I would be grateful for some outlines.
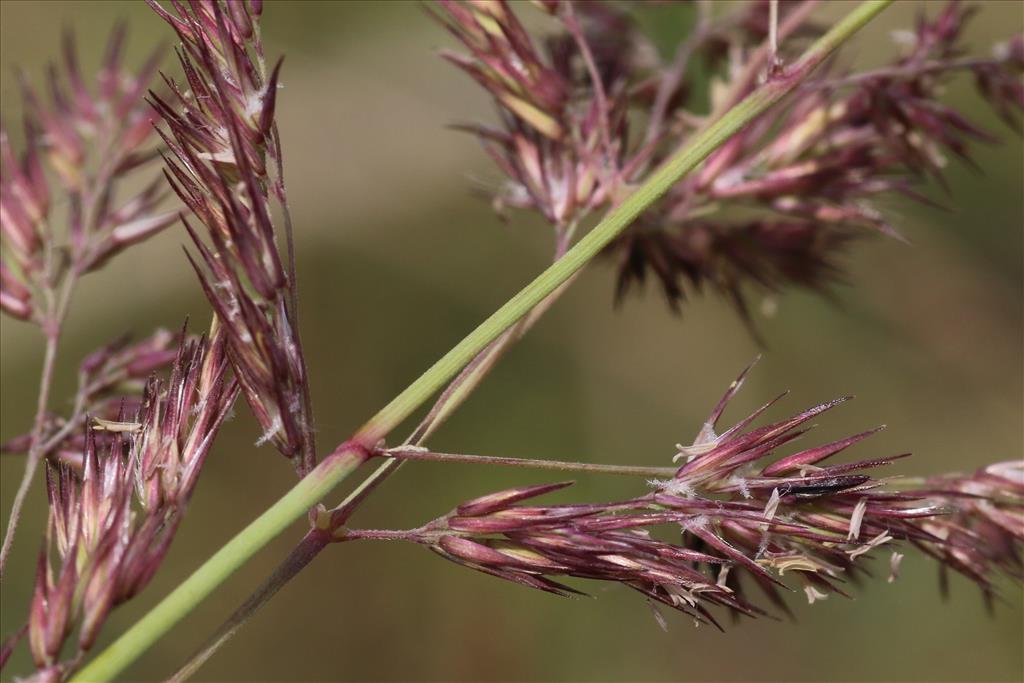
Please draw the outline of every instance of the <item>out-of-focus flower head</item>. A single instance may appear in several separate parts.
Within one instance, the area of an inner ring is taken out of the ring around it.
[[[834,72],[805,85],[790,103],[757,119],[706,160],[698,172],[682,180],[606,249],[618,265],[618,297],[653,277],[658,281],[671,307],[678,311],[688,292],[711,288],[727,296],[749,323],[748,288],[775,290],[794,285],[824,291],[840,272],[837,259],[853,237],[873,231],[898,235],[871,200],[895,193],[923,200],[912,184],[926,175],[941,181],[948,153],[969,161],[971,143],[995,139],[941,100],[944,83],[959,71],[973,74],[981,95],[1014,128],[1024,107],[1024,38],[1018,36],[997,47],[988,58],[966,59],[958,43],[973,10],[953,1],[928,18],[922,15],[913,31],[896,34],[902,50],[889,67],[850,76]],[[704,13],[674,55],[660,56],[626,6],[607,3],[541,3],[560,22],[545,54],[535,48],[510,4],[441,4],[442,15],[469,55],[444,55],[473,76],[497,100],[502,127],[462,126],[476,133],[509,181],[496,203],[539,211],[557,228],[589,211],[614,207],[620,188],[636,185],[685,142],[689,136],[780,68],[758,44],[768,37],[768,3],[749,3],[719,17]],[[781,3],[779,14],[783,64],[795,44],[817,31],[808,21],[808,3]],[[627,135],[636,122],[647,122],[643,135]],[[711,117],[698,110],[700,100],[710,100]],[[703,79],[691,65],[699,62],[711,77]],[[657,13],[657,6],[637,10]]]
[[[170,379],[166,382],[153,377],[147,385],[138,411],[130,414],[124,411],[113,421],[95,419],[87,431],[81,472],[65,465],[47,465],[47,488],[51,510],[47,538],[39,560],[35,590],[30,610],[28,636],[40,680],[62,680],[94,642],[111,609],[137,594],[150,581],[169,548],[217,432],[229,413],[239,390],[234,380],[228,378],[223,335],[217,331],[211,340],[184,341],[178,349]],[[62,646],[77,628],[77,655],[61,662]]]
[[[842,269],[835,259],[846,245],[858,237],[855,231],[840,227],[824,232],[812,221],[793,220],[753,221],[726,226],[698,220],[668,229],[657,225],[647,225],[645,216],[640,218],[641,224],[626,232],[619,240],[616,248],[621,252],[616,297],[619,302],[636,286],[643,285],[649,274],[656,279],[673,311],[679,312],[688,295],[687,286],[696,291],[708,287],[727,297],[747,320],[751,317],[742,288],[751,281],[768,291],[777,292],[792,284],[814,289],[823,289],[842,276]]]
[[[0,227],[4,244],[0,257],[0,309],[16,318],[45,323],[40,291],[54,288],[69,268],[81,274],[99,268],[112,256],[160,231],[175,221],[175,213],[158,211],[165,196],[158,179],[125,198],[120,191],[121,184],[134,180],[156,153],[152,146],[153,114],[143,98],[158,65],[161,49],[154,52],[137,74],[129,71],[121,64],[125,32],[121,26],[112,35],[94,88],[82,78],[72,34],[65,33],[62,63],[50,67],[47,74],[48,99],[39,96],[24,74],[19,74],[24,111],[23,148],[19,155],[6,127],[0,124]]]
[[[191,258],[204,290],[226,332],[230,358],[248,402],[263,430],[259,443],[272,442],[280,452],[294,461],[301,472],[313,467],[312,425],[305,394],[307,380],[294,318],[294,279],[283,263],[271,211],[271,201],[285,202],[280,150],[273,116],[281,62],[267,75],[258,28],[260,2],[220,3],[216,2],[172,3],[174,14],[151,0],[149,5],[175,29],[183,46],[178,52],[188,87],[184,89],[165,78],[173,96],[169,102],[154,94],[152,102],[169,128],[163,136],[172,153],[166,160],[171,185],[205,229],[202,234],[185,220],[200,257]]]
[[[641,281],[648,271],[659,279],[670,303],[683,300],[685,280],[696,290],[703,281],[725,292],[749,321],[742,288],[749,284],[775,290],[786,284],[823,290],[838,273],[835,260],[849,240],[867,229],[899,236],[871,200],[881,195],[897,193],[924,201],[911,185],[926,174],[942,182],[946,151],[969,161],[970,143],[995,139],[941,100],[942,86],[952,74],[965,69],[973,72],[986,99],[1011,122],[1024,106],[1019,64],[1012,57],[1019,35],[991,58],[962,61],[957,39],[972,12],[954,1],[929,20],[922,16],[915,32],[900,35],[904,51],[891,67],[853,76],[827,76],[806,85],[788,107],[760,118],[711,156],[697,174],[683,181],[637,225],[608,248],[620,262],[620,292]],[[707,259],[698,259],[708,275],[694,278],[694,258],[678,259],[679,252],[691,254],[693,241],[715,244],[737,234],[756,234],[764,246],[729,254],[709,249]],[[713,215],[727,210],[762,211],[762,217],[739,224]],[[725,285],[718,275],[724,266],[734,275]],[[655,241],[649,232],[662,232]]]

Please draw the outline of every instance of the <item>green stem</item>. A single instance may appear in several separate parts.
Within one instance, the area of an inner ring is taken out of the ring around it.
[[[195,572],[131,628],[79,672],[72,680],[90,683],[113,680],[130,664],[267,543],[307,512],[311,505],[325,496],[369,457],[368,449],[355,444],[347,443],[322,461],[320,465],[298,483],[276,503],[251,523],[209,559]]]
[[[166,683],[182,683],[190,678],[221,648],[288,582],[294,579],[334,539],[329,530],[343,525],[369,495],[403,464],[398,458],[389,458],[356,487],[340,505],[329,512],[329,529],[315,528],[295,547],[273,573],[229,618],[202,647]],[[406,445],[417,445],[429,437],[469,395],[514,341],[520,338],[571,282],[572,278],[521,321],[482,351],[452,382],[439,397],[431,410],[406,441]],[[565,250],[556,250],[556,261]]]
[[[215,653],[267,602],[285,585],[300,572],[333,540],[330,533],[322,529],[315,528],[310,530],[290,553],[286,559],[274,572],[231,616],[218,630],[208,644],[192,656],[187,663],[168,679],[165,683],[185,683]]]
[[[73,680],[95,682],[112,680],[253,555],[340,483],[368,457],[367,444],[372,446],[402,422],[478,354],[595,256],[643,211],[734,134],[785,96],[835,49],[890,4],[892,0],[865,0],[813,44],[800,60],[748,96],[671,157],[572,249],[499,309],[387,405],[358,432],[352,442],[341,447],[205,563],[180,586],[82,670]]]

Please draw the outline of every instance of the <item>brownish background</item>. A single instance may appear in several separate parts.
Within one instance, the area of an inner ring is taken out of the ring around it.
[[[264,17],[267,51],[288,56],[279,104],[298,239],[303,315],[322,449],[336,444],[543,267],[550,251],[545,227],[525,215],[504,226],[468,192],[469,178],[497,178],[472,140],[442,128],[447,122],[492,116],[486,97],[433,54],[449,38],[413,3],[269,3]],[[954,578],[949,602],[939,600],[934,565],[911,554],[898,583],[871,582],[850,602],[835,598],[810,607],[793,598],[798,623],[744,622],[720,634],[675,617],[663,634],[640,599],[624,589],[591,586],[598,600],[563,601],[462,570],[412,546],[355,544],[330,549],[197,676],[205,681],[302,680],[816,680],[855,681],[1022,680],[1022,589],[1007,584],[1004,605],[988,617],[973,586]],[[886,209],[915,246],[867,239],[850,254],[849,286],[837,289],[837,305],[803,292],[786,293],[774,318],[759,321],[770,348],[731,415],[736,416],[785,387],[794,390],[782,411],[850,392],[859,399],[823,421],[818,440],[887,422],[890,428],[853,455],[916,452],[893,471],[927,473],[966,469],[1022,455],[1022,143],[973,102],[970,85],[958,82],[949,93],[1006,140],[978,151],[981,174],[954,163],[950,173],[955,211],[945,213],[892,200]],[[432,443],[439,449],[608,462],[667,464],[674,443],[691,438],[721,390],[759,350],[727,307],[717,298],[699,298],[674,319],[652,291],[616,312],[611,305],[611,270],[600,263],[591,268]],[[208,310],[179,250],[184,234],[176,227],[88,278],[69,323],[57,396],[69,395],[73,367],[85,352],[127,330],[142,334],[158,325],[176,327],[187,314],[202,327]],[[118,611],[104,632],[107,643],[294,482],[290,467],[269,448],[256,449],[253,423],[240,415],[220,441],[165,567],[141,598]],[[19,115],[11,68],[18,63],[36,80],[57,49],[61,25],[74,26],[87,64],[97,62],[107,30],[117,16],[132,25],[131,57],[171,35],[140,2],[5,2],[0,3],[1,112],[10,123]],[[365,526],[412,526],[488,490],[546,479],[543,475],[416,463],[390,482],[355,521]],[[155,680],[168,674],[270,570],[303,530],[297,525],[242,570],[130,670],[126,680]],[[4,318],[0,439],[22,432],[30,419],[41,352],[35,331]],[[2,632],[9,632],[23,619],[45,512],[41,488],[34,494],[3,589]],[[976,53],[1024,26],[1020,3],[984,1],[967,41]],[[909,23],[925,3],[902,2],[865,30],[848,54],[876,64],[890,49],[889,31]],[[585,478],[568,499],[616,495],[642,483]],[[22,465],[6,457],[0,464],[3,524]],[[28,656],[20,650],[5,677],[29,670]],[[833,2],[822,10],[822,19],[850,8]]]

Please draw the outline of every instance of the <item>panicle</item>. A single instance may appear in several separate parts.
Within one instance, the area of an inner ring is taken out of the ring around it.
[[[151,143],[153,117],[143,97],[155,72],[162,50],[156,50],[136,74],[126,69],[121,61],[126,31],[118,26],[111,37],[95,86],[88,86],[80,71],[73,34],[65,32],[61,63],[50,66],[47,73],[48,97],[41,97],[23,74],[18,75],[25,118],[20,154],[6,126],[0,123],[0,232],[3,238],[0,271],[0,308],[12,317],[44,323],[41,290],[53,288],[69,268],[80,274],[95,270],[120,251],[159,232],[175,220],[175,213],[158,211],[166,195],[158,179],[126,198],[120,191],[122,182],[136,178],[146,163],[157,156]]]
[[[752,424],[782,396],[718,434],[718,420],[745,378],[749,367],[730,387],[690,445],[677,447],[683,462],[672,480],[651,482],[654,491],[627,500],[601,503],[548,505],[525,504],[529,499],[567,487],[569,482],[509,489],[464,503],[450,513],[399,537],[423,544],[450,561],[523,585],[565,596],[579,592],[560,582],[565,577],[617,582],[655,601],[682,611],[700,623],[720,624],[709,609],[719,607],[736,616],[759,616],[767,613],[748,597],[744,584],[754,583],[777,610],[789,611],[780,591],[792,589],[793,579],[810,603],[847,592],[843,585],[866,574],[863,557],[902,541],[917,545],[990,591],[993,568],[1021,578],[1020,545],[1024,540],[1024,463],[1007,463],[991,466],[973,476],[937,478],[924,490],[893,490],[867,472],[905,456],[884,456],[832,466],[823,462],[872,435],[878,428],[779,457],[776,452],[808,431],[812,420],[847,400],[842,398],[817,405],[783,420],[758,427]],[[674,542],[657,529],[666,527],[680,534]],[[901,557],[896,553],[890,563],[894,575]]]
[[[751,286],[771,292],[793,285],[824,291],[841,275],[838,259],[851,240],[872,231],[899,237],[872,201],[880,196],[898,194],[925,201],[912,185],[929,176],[941,182],[949,153],[970,162],[970,145],[995,139],[941,99],[944,84],[957,72],[972,73],[980,94],[1009,125],[1018,129],[1024,105],[1024,36],[996,46],[989,58],[965,59],[958,42],[973,10],[960,2],[949,2],[900,38],[902,52],[889,67],[851,76],[837,72],[805,85],[787,106],[759,118],[709,157],[698,172],[678,183],[605,249],[618,266],[617,300],[653,277],[676,312],[689,294],[711,288],[730,300],[749,325],[747,291]],[[767,3],[748,3],[734,13],[701,16],[674,56],[660,56],[626,8],[608,3],[542,2],[541,6],[561,23],[540,51],[508,3],[438,3],[438,13],[469,54],[445,56],[479,82],[497,101],[501,126],[460,125],[476,135],[508,181],[494,203],[538,211],[558,230],[591,210],[614,207],[618,187],[635,185],[684,143],[687,137],[785,66],[783,62],[769,64],[767,49],[747,49],[767,39],[769,19]],[[807,20],[807,4],[781,3],[779,28],[784,57],[795,45],[821,31]],[[712,77],[701,81],[688,65],[699,60]],[[646,123],[644,134],[629,136],[629,124]],[[699,113],[704,100],[711,102],[711,115]],[[638,11],[657,12],[651,5]]]
[[[161,133],[169,149],[166,174],[172,186],[204,231],[184,220],[198,255],[189,255],[205,293],[225,329],[231,362],[248,402],[264,432],[258,443],[271,442],[303,472],[312,467],[312,427],[304,392],[307,378],[294,319],[294,280],[283,263],[272,215],[272,203],[285,203],[280,151],[274,117],[280,63],[267,74],[258,29],[260,3],[171,2],[173,13],[152,0],[148,4],[175,29],[183,47],[177,52],[187,81],[182,87],[165,78],[173,97],[166,99],[154,94],[151,101],[169,130]]]
[[[50,510],[47,538],[40,555],[28,626],[30,647],[40,676],[63,680],[94,642],[111,609],[131,598],[145,587],[162,561],[177,530],[212,441],[238,394],[237,383],[228,377],[223,334],[217,330],[211,339],[185,340],[178,346],[170,379],[165,382],[154,377],[147,384],[139,409],[131,414],[123,408],[116,422],[97,421],[86,430],[81,472],[68,466],[47,464],[47,488]],[[61,662],[62,647],[77,628],[75,656]]]

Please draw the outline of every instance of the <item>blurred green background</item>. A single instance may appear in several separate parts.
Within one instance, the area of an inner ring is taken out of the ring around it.
[[[473,139],[444,129],[449,122],[493,116],[487,97],[434,54],[449,38],[415,3],[269,2],[264,14],[268,54],[287,54],[279,108],[298,240],[303,324],[322,451],[341,440],[544,266],[551,251],[546,227],[524,214],[505,226],[469,190],[471,178],[498,179]],[[796,623],[747,620],[718,633],[671,614],[666,634],[631,590],[589,585],[598,600],[561,600],[458,568],[416,547],[392,544],[331,547],[201,671],[196,680],[600,680],[859,681],[1022,680],[1022,589],[1006,584],[1005,602],[989,617],[972,585],[954,577],[949,601],[940,600],[934,565],[910,553],[899,582],[871,581],[850,602],[836,597],[810,607],[794,596]],[[768,343],[766,355],[730,413],[734,418],[785,388],[793,389],[781,412],[849,392],[859,398],[825,419],[815,438],[822,440],[885,422],[890,427],[848,457],[915,451],[894,472],[970,471],[990,461],[1022,457],[1022,420],[1022,145],[973,98],[970,84],[957,81],[948,95],[1006,142],[977,149],[980,174],[954,162],[949,173],[956,210],[945,213],[894,200],[886,208],[913,247],[880,238],[856,245],[848,259],[849,281],[833,302],[802,292],[786,292],[774,317],[758,321]],[[731,310],[716,298],[698,298],[675,319],[653,290],[614,311],[611,268],[595,264],[431,443],[439,450],[666,465],[676,442],[690,439],[729,381],[759,350]],[[57,384],[57,408],[73,390],[73,368],[86,352],[129,329],[141,336],[156,326],[177,327],[188,314],[197,330],[204,326],[208,309],[179,249],[186,238],[177,226],[85,280],[70,321]],[[292,468],[270,449],[252,446],[259,433],[241,409],[220,440],[163,570],[141,597],[116,612],[103,632],[105,644],[294,483]],[[117,17],[130,22],[132,60],[172,35],[140,2],[20,2],[0,1],[0,88],[4,120],[15,123],[20,111],[11,67],[18,64],[36,81],[56,54],[62,25],[74,26],[86,65],[98,62],[107,31]],[[415,526],[469,497],[504,487],[551,479],[543,474],[416,463],[390,481],[354,520],[358,526]],[[304,521],[269,546],[129,670],[126,680],[156,680],[170,673],[270,571],[301,534]],[[2,319],[2,439],[23,432],[30,421],[42,348],[33,328]],[[32,498],[3,587],[0,632],[10,633],[25,615],[46,510],[42,486]],[[892,49],[889,34],[931,3],[901,2],[866,29],[845,54],[876,64]],[[975,54],[1024,26],[1021,3],[984,2],[966,37]],[[583,478],[563,501],[620,495],[644,486],[640,481]],[[17,458],[0,461],[3,524],[23,466]],[[13,658],[4,679],[31,670],[24,647]],[[831,2],[820,10],[823,21],[850,8]]]

